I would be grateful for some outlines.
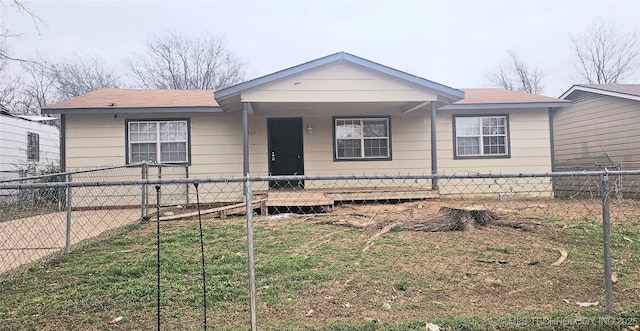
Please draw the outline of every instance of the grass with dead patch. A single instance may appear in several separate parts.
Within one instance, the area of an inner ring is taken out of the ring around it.
[[[620,281],[615,286],[616,314],[603,314],[602,307],[580,308],[575,302],[603,301],[602,230],[596,221],[585,219],[571,220],[572,227],[562,228],[560,221],[548,220],[547,226],[525,231],[501,227],[487,227],[464,232],[425,233],[405,230],[388,232],[376,239],[367,251],[362,250],[378,229],[359,229],[309,222],[295,216],[271,222],[258,216],[255,231],[259,325],[267,330],[424,330],[426,321],[455,330],[490,330],[621,329],[640,314],[640,279],[640,221],[628,221],[614,226],[612,233],[614,268]],[[102,240],[50,261],[37,264],[0,283],[0,324],[5,329],[111,329],[146,330],[156,328],[156,268],[155,223],[142,223],[125,228]],[[204,226],[209,328],[218,330],[248,330],[249,320],[248,273],[244,219],[206,220]],[[194,220],[161,223],[161,315],[163,329],[197,330],[202,328],[202,284],[198,225]],[[558,257],[558,247],[567,250],[570,258],[558,267],[550,266]],[[105,323],[118,315],[124,319],[113,326]]]

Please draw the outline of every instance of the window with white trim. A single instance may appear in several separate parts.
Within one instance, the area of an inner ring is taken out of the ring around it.
[[[464,116],[454,116],[455,154],[456,157],[509,157],[508,124],[508,119],[506,115],[501,116],[480,116],[476,117]]]
[[[188,124],[186,120],[181,120],[177,121],[132,121],[128,122],[129,163],[133,163],[147,161],[147,162],[168,163],[184,163],[188,162],[188,155],[189,139]]]
[[[40,152],[39,147],[39,134],[35,133],[28,132],[27,135],[27,161],[34,162],[38,162],[39,160],[39,156]]]
[[[381,159],[388,159],[391,157],[389,127],[389,118],[334,118],[335,139],[334,146],[336,160]]]

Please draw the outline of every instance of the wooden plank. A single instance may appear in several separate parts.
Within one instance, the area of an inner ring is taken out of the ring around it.
[[[361,201],[407,199],[418,200],[438,198],[439,194],[438,191],[418,188],[404,187],[397,188],[391,187],[383,188],[345,188],[314,190],[294,191],[269,191],[267,202],[267,206],[274,207],[313,206],[320,206],[329,207],[334,205],[336,201]]]
[[[246,203],[243,202],[241,203],[214,208],[199,211],[201,215],[205,215],[215,213],[224,214],[225,216],[236,213],[238,213],[233,211],[243,208],[246,208]],[[195,212],[186,213],[175,215],[159,217],[162,222],[163,221],[175,220],[193,217],[198,216],[198,212],[196,210]],[[261,208],[264,203],[265,199],[261,199],[253,202],[254,208]]]
[[[280,207],[303,206],[325,206],[334,204],[334,200],[322,192],[309,191],[305,190],[293,190],[289,191],[269,191],[266,205],[269,207]]]
[[[327,195],[331,197],[336,201],[362,201],[385,200],[421,200],[438,198],[439,194],[437,191],[429,190],[393,191],[378,191],[372,190],[370,191],[360,191],[327,193]]]
[[[267,206],[277,207],[296,206],[326,206],[334,205],[335,201],[372,200],[416,199],[431,199],[440,197],[438,190],[425,189],[420,187],[392,187],[387,186],[383,187],[359,187],[313,188],[308,188],[303,191],[298,190],[282,191],[271,190],[269,191],[260,191],[261,194],[268,195]]]

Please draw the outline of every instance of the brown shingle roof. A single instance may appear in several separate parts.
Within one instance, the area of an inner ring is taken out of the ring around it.
[[[142,108],[176,108],[199,107],[219,107],[213,96],[213,90],[160,90],[138,89],[125,89],[105,88],[44,107],[43,109],[57,110],[64,109],[119,109]],[[462,89],[465,93],[465,98],[454,103],[454,105],[491,104],[532,103],[559,102],[571,102],[569,101],[533,94],[496,88],[470,88]]]
[[[500,88],[466,88],[461,90],[465,92],[465,98],[454,103],[455,105],[478,104],[491,104],[514,103],[528,103],[565,102],[569,103],[570,101],[529,93],[517,91],[513,91]]]
[[[134,108],[169,108],[200,107],[219,107],[213,96],[214,90],[159,90],[137,89],[125,89],[105,88],[76,97],[57,103],[43,107],[43,109],[111,109]]]
[[[579,86],[585,87],[607,91],[624,94],[635,96],[640,96],[640,84],[580,84]]]

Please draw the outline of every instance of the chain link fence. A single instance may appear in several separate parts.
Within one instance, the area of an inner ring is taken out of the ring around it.
[[[560,172],[572,172],[613,171],[620,173],[611,177],[611,189],[618,198],[640,198],[640,192],[634,182],[635,180],[633,176],[628,178],[624,176],[624,171],[640,171],[640,162],[628,161],[615,162],[611,160],[606,161],[580,164],[580,163],[563,162],[555,167],[555,171]],[[554,193],[558,196],[569,196],[577,194],[588,195],[598,195],[601,190],[599,180],[585,181],[569,177],[563,177],[556,180],[554,184]]]
[[[0,182],[0,190],[13,198],[0,201],[0,290],[0,296],[12,298],[0,312],[0,322],[4,329],[102,329],[106,320],[126,328],[193,329],[205,324],[227,327],[257,325],[259,318],[274,324],[270,318],[290,311],[286,302],[304,300],[282,288],[301,286],[297,294],[327,302],[337,295],[317,284],[341,283],[343,296],[351,296],[346,289],[362,294],[386,277],[401,277],[391,285],[391,298],[375,304],[388,310],[411,285],[446,297],[471,278],[483,276],[478,286],[490,292],[466,291],[480,307],[501,296],[493,290],[502,288],[519,306],[558,307],[544,296],[531,299],[518,291],[531,285],[552,290],[555,281],[569,288],[572,307],[583,296],[600,301],[594,305],[612,311],[614,297],[626,306],[640,297],[634,284],[612,288],[616,278],[622,275],[635,282],[639,260],[625,249],[637,248],[638,237],[627,224],[639,224],[640,206],[633,195],[620,194],[618,178],[624,178],[624,192],[640,192],[640,171],[586,171],[537,174],[470,174],[343,176],[274,176],[239,178],[189,178],[188,167],[140,164]],[[469,269],[460,271],[463,277],[440,289],[433,286],[449,276],[435,256],[463,255]],[[367,253],[381,258],[374,263],[387,266],[369,279],[362,270],[331,274],[331,270],[365,265]],[[17,296],[11,289],[23,287],[33,274],[45,281],[43,294],[32,297]],[[320,313],[323,308],[306,309],[302,318],[322,315],[319,323],[332,321],[331,316],[350,317],[339,312]],[[502,281],[492,274],[511,264],[521,276]],[[392,234],[405,233],[442,233],[441,237],[388,237]],[[593,226],[600,229],[596,245],[584,250],[580,240],[594,240]],[[88,291],[70,292],[66,279],[80,279],[75,284]],[[581,274],[598,265],[579,285],[569,275]],[[623,225],[611,240],[610,224]],[[403,252],[390,257],[383,254],[384,249]],[[529,270],[540,263],[545,265],[538,274]],[[369,281],[350,289],[359,277]],[[352,308],[350,303],[339,303],[342,310]],[[209,317],[198,312],[208,305]],[[421,281],[425,274],[435,274],[433,279]],[[357,261],[345,262],[353,251]],[[156,275],[159,282],[156,292],[152,281]],[[274,293],[277,287],[291,297]],[[613,260],[610,251],[612,239],[615,244]],[[203,289],[206,300],[197,299]],[[616,256],[616,247],[626,252]],[[202,271],[199,265],[202,244]]]

